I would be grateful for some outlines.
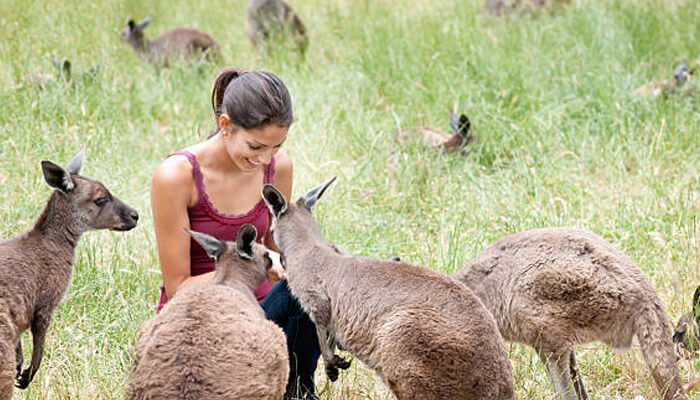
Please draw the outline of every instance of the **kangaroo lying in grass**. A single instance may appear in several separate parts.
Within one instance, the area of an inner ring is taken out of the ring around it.
[[[687,399],[682,389],[671,334],[671,326],[663,305],[654,288],[641,271],[630,259],[601,238],[587,231],[561,228],[547,228],[527,231],[507,236],[489,247],[482,255],[459,271],[453,276],[473,289],[493,315],[505,340],[527,344],[534,347],[546,367],[557,393],[564,399],[588,399],[576,362],[574,352],[577,345],[600,341],[618,349],[629,348],[635,335],[639,342],[644,358],[664,400]]]
[[[65,169],[49,161],[42,161],[41,166],[46,183],[54,189],[44,210],[31,230],[10,240],[0,243],[0,400],[12,399],[13,386],[23,389],[29,385],[38,370],[42,360],[46,334],[55,309],[62,299],[70,281],[75,251],[79,239],[85,231],[104,229],[126,231],[135,227],[138,219],[137,212],[112,195],[105,186],[98,182],[80,175],[83,162],[83,152],[80,152]],[[20,336],[26,329],[31,329],[33,344],[31,364],[22,372],[23,357]]]
[[[210,60],[220,57],[220,47],[212,37],[206,33],[195,29],[185,28],[179,28],[163,33],[154,40],[145,39],[144,30],[151,21],[152,17],[146,17],[137,24],[133,19],[129,19],[122,33],[122,39],[130,45],[141,59],[149,63],[167,66],[172,61],[179,58],[184,59],[190,59],[203,56]]]
[[[693,96],[695,93],[695,87],[690,84],[696,70],[690,68],[686,63],[681,63],[676,68],[674,72],[673,79],[668,79],[652,81],[646,84],[641,86],[634,91],[633,96],[641,98],[648,98],[667,97],[674,94],[682,94],[686,96]]]
[[[484,10],[488,13],[496,16],[515,11],[532,11],[538,9],[551,9],[553,6],[570,2],[570,0],[486,0],[484,4]]]
[[[513,399],[512,370],[494,320],[476,296],[462,284],[438,272],[401,263],[339,253],[337,248],[325,241],[311,211],[332,180],[309,192],[295,203],[288,204],[284,197],[271,184],[263,187],[263,197],[273,216],[273,237],[286,258],[289,288],[316,324],[327,375],[333,381],[338,377],[338,368],[347,368],[349,363],[333,353],[336,345],[352,353],[380,376],[399,400],[416,399]]]
[[[285,337],[281,329],[266,318],[253,293],[255,288],[265,279],[267,273],[284,275],[278,254],[255,242],[257,234],[254,225],[247,224],[242,227],[235,242],[223,242],[203,233],[190,232],[193,238],[217,263],[213,283],[191,285],[180,290],[154,319],[145,323],[139,335],[134,366],[129,377],[127,400],[152,400],[191,399],[223,400],[246,399],[279,400],[284,394],[289,372],[289,364]]]
[[[437,149],[444,153],[449,153],[457,151],[463,154],[467,153],[466,147],[473,139],[470,131],[471,127],[471,123],[469,119],[465,114],[461,114],[458,118],[454,113],[450,112],[449,116],[452,133],[450,134],[434,128],[426,127],[407,129],[403,129],[398,132],[397,138],[400,142],[404,142],[412,138],[417,139],[426,146]]]

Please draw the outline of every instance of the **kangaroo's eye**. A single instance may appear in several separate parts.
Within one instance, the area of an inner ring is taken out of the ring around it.
[[[94,204],[99,207],[101,208],[102,207],[108,203],[109,199],[108,197],[103,197],[95,200],[94,199]]]

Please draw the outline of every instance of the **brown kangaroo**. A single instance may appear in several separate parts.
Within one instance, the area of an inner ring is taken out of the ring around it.
[[[212,37],[206,33],[195,29],[187,28],[178,28],[164,33],[155,39],[149,40],[145,38],[144,31],[152,19],[149,15],[137,24],[133,19],[129,19],[122,33],[122,39],[132,47],[139,57],[145,61],[153,64],[167,66],[176,59],[191,59],[202,55],[209,60],[220,58],[220,47]]]
[[[224,242],[205,234],[189,231],[192,237],[216,262],[215,275],[212,283],[190,285],[179,291],[175,295],[155,318],[145,323],[140,332],[136,349],[135,364],[130,374],[126,398],[132,400],[202,399],[219,400],[250,399],[279,400],[284,394],[289,372],[289,365],[285,336],[279,327],[266,319],[263,311],[253,295],[254,290],[271,270],[278,275],[283,275],[279,254],[269,250],[263,245],[255,242],[257,232],[253,225],[245,224],[238,233],[236,242]]]
[[[85,154],[81,151],[65,169],[49,161],[42,161],[41,166],[46,183],[54,189],[44,210],[32,229],[10,240],[0,243],[0,400],[12,399],[13,386],[23,389],[29,385],[39,368],[43,354],[45,337],[55,309],[62,299],[70,281],[76,245],[82,234],[90,230],[107,229],[118,231],[125,231],[135,228],[138,218],[137,212],[112,195],[104,185],[80,174]],[[21,370],[23,362],[20,334],[27,329],[31,329],[33,344],[31,363],[27,369]]]
[[[412,139],[417,139],[424,145],[428,147],[438,149],[443,153],[450,153],[458,151],[465,156],[468,152],[466,147],[473,139],[470,131],[471,127],[471,123],[468,117],[464,113],[457,117],[454,113],[450,112],[449,116],[452,133],[450,134],[434,128],[426,127],[407,129],[403,129],[398,132],[397,136],[398,142],[404,142]]]
[[[273,237],[286,258],[289,288],[316,324],[327,375],[333,382],[338,376],[338,370],[349,367],[349,363],[333,353],[336,346],[352,353],[380,376],[399,400],[444,399],[460,400],[485,399],[512,399],[514,395],[511,366],[505,352],[504,345],[493,318],[478,299],[468,288],[451,278],[437,272],[403,263],[344,254],[324,240],[311,211],[333,179],[309,192],[295,203],[288,204],[284,197],[271,184],[263,187],[263,197],[273,216]]]
[[[564,399],[588,399],[576,362],[574,352],[577,345],[600,341],[618,349],[629,348],[635,335],[661,395],[666,400],[687,398],[683,392],[671,337],[671,326],[663,305],[654,288],[632,260],[595,234],[581,230],[561,228],[547,228],[526,231],[504,237],[483,252],[481,256],[457,272],[454,277],[472,289],[494,316],[504,339],[529,345],[535,348],[546,367],[556,391]]]

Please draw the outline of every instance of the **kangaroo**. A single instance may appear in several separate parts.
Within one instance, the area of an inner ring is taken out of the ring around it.
[[[264,43],[275,38],[275,35],[290,35],[295,43],[299,51],[304,54],[309,42],[305,27],[300,18],[284,0],[251,0],[248,6],[246,14],[246,30],[250,40],[255,47],[261,47]]]
[[[149,16],[137,23],[133,19],[129,19],[121,35],[123,40],[130,45],[141,59],[152,64],[167,66],[173,61],[178,58],[190,59],[202,55],[207,59],[212,60],[220,57],[220,47],[210,35],[199,30],[187,28],[178,28],[164,33],[155,39],[149,40],[145,38],[144,30],[153,18]]]
[[[262,309],[255,299],[253,292],[269,273],[284,275],[279,254],[255,242],[257,234],[254,225],[246,224],[241,229],[235,242],[223,242],[206,234],[190,231],[190,235],[216,262],[215,275],[211,283],[192,285],[179,290],[154,319],[145,323],[139,335],[134,366],[129,377],[126,399],[135,400],[197,399],[220,400],[247,399],[280,400],[285,392],[289,371],[289,364],[285,336],[279,327],[266,319]]]
[[[62,61],[57,58],[54,55],[50,61],[56,70],[54,73],[36,72],[28,73],[23,80],[40,89],[45,89],[50,85],[61,81],[66,82],[70,82],[71,78],[71,65],[70,61],[66,59]]]
[[[687,96],[691,96],[694,95],[695,89],[687,84],[693,76],[695,72],[695,69],[690,69],[686,63],[680,63],[674,71],[673,79],[656,80],[641,86],[634,91],[633,96],[642,98],[645,97],[650,98],[667,97],[675,93],[683,93]]]
[[[491,0],[486,0],[484,4],[484,9],[487,13],[495,16],[499,16],[514,11],[521,11],[539,9],[551,9],[554,5],[559,4],[567,3],[571,0]]]
[[[674,330],[673,339],[674,343],[689,353],[693,354],[700,350],[700,286],[698,286],[693,295],[691,312],[683,315],[679,320]]]
[[[443,153],[450,153],[458,150],[463,156],[467,154],[466,146],[474,139],[470,133],[471,123],[469,119],[465,114],[461,114],[458,119],[454,113],[450,112],[449,116],[452,135],[440,130],[428,127],[408,129],[403,129],[398,132],[397,138],[399,142],[404,142],[418,137],[423,145],[438,149]]]
[[[104,185],[80,174],[85,153],[81,150],[64,169],[51,161],[42,161],[41,166],[45,181],[54,191],[43,211],[32,229],[12,239],[0,243],[0,400],[11,400],[14,385],[23,390],[29,385],[39,368],[42,360],[46,335],[55,309],[63,297],[70,280],[77,243],[83,233],[91,230],[106,229],[117,231],[126,231],[134,228],[138,220],[137,212],[112,195]],[[33,339],[32,359],[29,367],[22,371],[23,361],[20,334],[30,328]]]
[[[270,185],[263,186],[263,197],[273,217],[273,238],[286,257],[288,282],[291,291],[316,324],[327,375],[332,382],[338,377],[338,370],[348,368],[350,363],[334,353],[336,346],[352,353],[378,374],[398,399],[512,399],[514,395],[511,367],[494,320],[479,300],[468,288],[451,278],[437,272],[403,263],[356,256],[340,253],[321,236],[320,228],[310,212],[335,178],[309,192],[295,203],[288,203],[278,190]]]
[[[504,237],[483,252],[481,256],[457,272],[454,277],[471,288],[492,313],[505,340],[519,342],[534,347],[545,366],[556,391],[563,399],[570,400],[588,398],[575,358],[575,346],[599,340],[617,349],[629,348],[635,335],[639,341],[643,355],[664,400],[687,399],[682,389],[671,337],[671,326],[663,305],[654,288],[632,260],[595,234],[581,230],[561,228],[546,228],[526,231]]]

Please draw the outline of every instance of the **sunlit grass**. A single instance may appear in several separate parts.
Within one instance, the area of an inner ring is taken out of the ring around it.
[[[305,60],[286,52],[261,54],[253,50],[243,32],[245,2],[216,0],[211,2],[157,1],[32,2],[0,0],[0,219],[0,237],[8,238],[31,226],[49,194],[37,165],[42,158],[65,163],[81,146],[87,149],[86,175],[99,179],[143,216],[137,229],[128,233],[90,233],[80,243],[72,286],[51,327],[44,364],[29,390],[16,396],[27,399],[119,399],[130,363],[133,340],[141,323],[153,315],[160,280],[149,208],[149,182],[154,167],[169,154],[204,137],[213,126],[209,98],[214,76],[224,65],[272,70],[285,80],[294,98],[296,122],[285,145],[295,163],[294,193],[298,194],[335,174],[340,178],[317,208],[328,239],[351,252],[383,258],[392,255],[451,274],[501,235],[531,228],[555,225],[584,227],[602,235],[633,258],[655,284],[674,319],[686,310],[699,279],[698,262],[699,115],[696,101],[680,98],[656,101],[636,101],[630,92],[650,79],[668,78],[677,62],[700,57],[700,3],[689,0],[625,0],[579,1],[550,13],[528,13],[500,18],[483,17],[476,1],[292,1],[308,27],[311,43]],[[226,63],[159,70],[142,63],[118,37],[127,17],[137,18],[155,16],[147,31],[152,36],[179,25],[207,30],[221,45]],[[638,349],[619,355],[596,344],[580,350],[579,362],[592,398],[632,398],[636,395],[653,396],[653,384]],[[422,124],[448,129],[448,110],[465,111],[472,119],[476,140],[468,157],[440,156],[417,145],[399,147],[393,139],[398,128]],[[536,354],[523,346],[509,345],[518,398],[553,399],[553,392]],[[328,384],[319,368],[319,387],[324,399],[389,399],[381,382],[358,363],[336,383]],[[76,75],[98,64],[102,70],[94,82],[77,79],[73,85],[55,81],[40,90],[26,78],[33,72],[53,73],[50,55],[71,59]],[[695,372],[690,364],[683,364],[684,377]]]

